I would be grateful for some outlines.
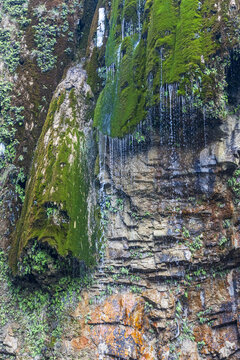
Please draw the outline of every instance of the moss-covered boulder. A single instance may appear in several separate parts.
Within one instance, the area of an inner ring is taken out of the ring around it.
[[[95,252],[94,227],[94,200],[89,201],[92,191],[90,191],[92,158],[95,150],[87,151],[91,141],[91,124],[90,117],[92,92],[86,81],[86,73],[79,65],[68,71],[66,79],[60,83],[52,99],[45,124],[36,149],[31,172],[26,191],[26,196],[21,216],[16,229],[10,256],[10,260],[12,267],[16,272],[18,260],[23,257],[29,244],[30,248],[33,240],[43,244],[55,249],[57,254],[62,257],[71,256],[85,262],[86,266],[94,263]]]

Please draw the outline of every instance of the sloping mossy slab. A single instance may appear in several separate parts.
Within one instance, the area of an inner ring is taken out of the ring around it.
[[[45,124],[36,149],[31,172],[26,191],[26,196],[20,219],[17,226],[10,255],[10,264],[16,273],[18,259],[30,241],[34,239],[39,242],[46,243],[56,250],[61,257],[69,255],[85,262],[86,265],[92,265],[95,260],[95,242],[89,234],[89,187],[90,179],[86,147],[87,139],[82,130],[87,112],[86,97],[73,89],[65,90],[55,95],[51,103]]]

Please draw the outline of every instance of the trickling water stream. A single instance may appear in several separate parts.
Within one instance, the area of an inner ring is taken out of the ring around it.
[[[101,47],[103,44],[104,37],[105,31],[105,8],[99,8],[98,26],[97,31],[97,47]]]

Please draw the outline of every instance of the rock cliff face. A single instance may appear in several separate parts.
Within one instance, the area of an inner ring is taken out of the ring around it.
[[[161,360],[240,359],[240,327],[239,323],[240,299],[240,238],[239,227],[240,181],[239,158],[240,151],[239,42],[240,35],[239,4],[232,0],[214,1],[120,1],[91,3],[76,1],[43,3],[22,1],[17,3],[5,0],[1,12],[12,16],[23,35],[16,64],[9,61],[7,50],[2,55],[2,71],[7,71],[8,83],[2,82],[1,109],[5,129],[12,125],[12,134],[0,131],[1,191],[4,208],[12,217],[10,226],[6,219],[0,220],[1,246],[6,252],[0,252],[0,278],[4,287],[0,296],[1,308],[0,355],[3,359],[34,360],[40,359]],[[16,124],[15,131],[9,115],[24,123],[24,131]],[[25,98],[22,110],[16,94],[18,87]],[[1,19],[1,31],[7,31],[9,23]],[[12,11],[25,9],[20,17]],[[32,50],[30,41],[36,41],[36,49]],[[17,195],[25,201],[20,207]],[[8,155],[14,147],[16,156]],[[6,253],[9,259],[10,271],[6,261]]]
[[[82,318],[84,312],[90,315],[87,324],[83,324],[79,336],[73,338],[67,348],[87,359],[97,353],[98,359],[198,359],[239,359],[238,308],[239,257],[238,222],[238,211],[233,199],[232,191],[227,182],[238,160],[232,156],[237,149],[233,140],[230,147],[226,148],[229,136],[233,139],[239,131],[235,129],[229,133],[225,132],[222,137],[201,149],[195,148],[196,141],[187,144],[183,149],[159,146],[160,136],[153,131],[150,136],[152,141],[149,145],[131,143],[131,137],[121,141],[102,137],[102,148],[108,151],[100,153],[100,161],[104,166],[100,172],[100,180],[105,190],[104,197],[107,242],[106,257],[97,276],[96,296],[102,298],[99,305],[87,306],[88,300],[86,292],[85,304],[80,304],[73,316]],[[233,125],[235,119],[231,117],[227,121]]]

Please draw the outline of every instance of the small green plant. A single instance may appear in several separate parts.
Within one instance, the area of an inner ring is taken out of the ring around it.
[[[226,229],[230,228],[231,224],[231,220],[229,219],[225,219],[227,220],[224,220],[223,224],[223,228],[227,228]]]
[[[141,143],[145,141],[145,136],[140,134],[141,133],[137,132],[135,134],[135,140],[139,143]]]
[[[202,238],[203,240],[203,236],[202,234],[194,238],[192,242],[187,242],[186,244],[192,253],[193,252],[194,252],[202,248],[203,247],[203,243]]]
[[[181,317],[182,310],[182,306],[180,302],[178,301],[176,305],[176,311],[175,309],[176,313],[176,317],[179,318]]]
[[[106,288],[106,294],[111,296],[113,293],[113,288],[109,283]]]
[[[228,185],[234,192],[237,197],[240,197],[240,169],[237,169],[233,174],[233,175],[228,181]]]
[[[131,275],[130,280],[132,282],[139,282],[140,281],[140,277],[135,275]]]
[[[91,322],[91,317],[90,313],[88,313],[85,318],[85,324],[87,324],[90,320]]]
[[[188,229],[184,227],[182,229],[182,234],[184,238],[189,238],[190,237],[190,233]]]
[[[131,212],[130,215],[133,219],[137,220],[137,221],[142,219],[141,216],[140,216],[136,213],[135,212]]]
[[[225,204],[223,203],[217,203],[217,206],[220,208],[224,208],[225,206]]]
[[[201,277],[206,277],[207,275],[207,271],[203,268],[199,268],[199,269],[193,272],[193,275],[198,278]]]
[[[119,277],[119,275],[118,274],[114,274],[112,277],[114,281],[117,281]]]
[[[209,320],[208,315],[211,313],[212,309],[211,307],[207,309],[199,312],[197,314],[198,320],[200,324],[203,324],[207,323],[209,325],[213,324],[212,323],[212,322],[213,321]]]
[[[49,206],[46,210],[47,217],[49,218],[53,215],[56,210],[55,208],[50,207]]]
[[[134,286],[134,285],[130,287],[130,291],[135,294],[141,294],[142,292],[142,288],[137,286]]]
[[[189,323],[188,323],[187,319],[183,319],[181,324],[182,336],[183,338],[187,338],[191,340],[193,342],[195,341],[195,337],[194,337],[192,328],[191,328]]]
[[[129,269],[124,267],[123,266],[120,270],[120,273],[123,275],[128,276],[129,274]]]
[[[148,211],[146,211],[143,216],[147,218],[152,216],[150,212]]]
[[[13,182],[15,185],[15,191],[18,195],[22,203],[24,202],[25,196],[25,188],[24,190],[22,183],[23,185],[26,179],[23,169],[19,169],[19,173],[18,171],[16,178],[13,181]]]
[[[147,311],[147,313],[151,311],[153,309],[153,305],[150,303],[146,301],[144,305],[144,309],[146,313]]]
[[[124,200],[120,198],[117,198],[116,203],[117,208],[121,211],[123,211],[124,207]]]
[[[204,340],[200,341],[198,341],[197,344],[198,350],[201,351],[206,344]]]
[[[137,250],[131,249],[130,252],[132,258],[137,258],[142,259],[143,255],[143,253],[141,253],[140,249],[135,249]]]
[[[221,247],[225,245],[228,241],[227,237],[223,236],[219,238],[219,244]]]
[[[185,275],[185,280],[184,281],[185,285],[191,285],[191,283],[193,279],[191,275],[187,273]]]
[[[70,55],[72,53],[72,49],[69,47],[65,49],[64,52],[68,55]]]

